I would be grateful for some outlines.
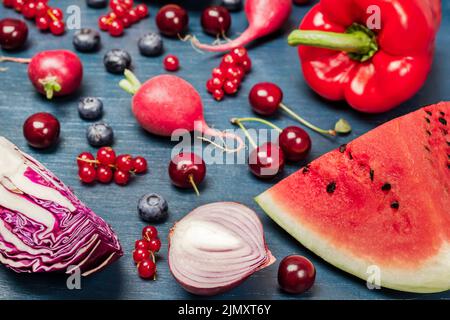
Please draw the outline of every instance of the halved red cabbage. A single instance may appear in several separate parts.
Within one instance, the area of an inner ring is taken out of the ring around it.
[[[100,269],[113,262],[123,255],[121,247],[117,237],[104,220],[97,216],[78,199],[69,188],[65,185],[52,173],[32,157],[22,152],[13,144],[0,136],[0,262],[16,272],[49,272],[60,271],[69,272],[75,267],[79,267],[83,275],[88,275]]]

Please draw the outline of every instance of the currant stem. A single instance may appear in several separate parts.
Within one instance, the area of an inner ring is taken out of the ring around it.
[[[197,196],[200,196],[200,193],[196,185],[192,174],[190,174],[188,178],[193,188],[196,193]]]
[[[259,122],[264,124],[278,131],[278,132],[282,132],[282,129],[276,125],[266,120],[259,118],[251,117],[247,117],[245,118],[239,118],[235,120],[238,120],[240,122]]]
[[[244,133],[252,146],[252,147],[256,149],[257,147],[257,145],[253,139],[250,135],[245,127],[240,121],[240,119],[234,118],[230,120],[232,124],[238,125]]]
[[[333,136],[336,136],[336,131],[331,129],[327,130],[322,129],[318,127],[307,121],[298,115],[285,105],[282,103],[279,104],[280,108],[282,109],[298,121],[307,127],[321,134]]]

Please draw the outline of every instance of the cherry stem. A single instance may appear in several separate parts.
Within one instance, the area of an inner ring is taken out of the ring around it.
[[[331,129],[327,130],[322,129],[318,127],[307,121],[298,115],[285,105],[282,103],[279,104],[280,108],[282,109],[298,121],[307,127],[321,134],[325,135],[336,136],[336,131]]]
[[[260,118],[250,117],[246,117],[244,118],[232,119],[232,121],[233,123],[233,120],[237,120],[240,122],[259,122],[264,124],[276,130],[281,133],[282,131],[282,129],[276,125],[266,120]]]
[[[230,120],[232,124],[238,125],[244,133],[252,146],[252,147],[256,149],[257,148],[257,144],[256,143],[253,139],[248,132],[248,131],[245,127],[240,121],[240,119],[234,118]]]
[[[30,63],[31,59],[27,58],[18,58],[12,57],[0,56],[0,62],[12,62],[26,64]]]
[[[196,193],[197,196],[200,196],[200,193],[196,185],[192,174],[191,173],[188,177],[189,181],[191,184],[193,188]]]
[[[136,93],[139,89],[141,87],[141,83],[131,70],[127,69],[125,69],[124,73],[125,79],[123,79],[119,82],[119,86],[125,91],[132,95],[136,94]]]

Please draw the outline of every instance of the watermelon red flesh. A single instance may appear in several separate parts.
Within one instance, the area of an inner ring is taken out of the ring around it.
[[[368,279],[368,266],[375,265],[380,268],[382,286],[403,291],[420,292],[436,292],[450,289],[450,133],[450,103],[440,103],[417,111],[389,122],[373,130],[350,143],[326,154],[258,196],[256,200],[275,221],[304,245],[332,264],[363,279]]]

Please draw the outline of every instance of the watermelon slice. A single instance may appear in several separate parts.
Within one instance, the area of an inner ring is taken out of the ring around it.
[[[333,265],[366,281],[374,265],[380,269],[381,286],[402,291],[426,293],[444,291],[450,288],[450,101],[423,108],[384,124],[348,144],[326,154],[258,196],[256,200],[271,218],[306,247]]]

